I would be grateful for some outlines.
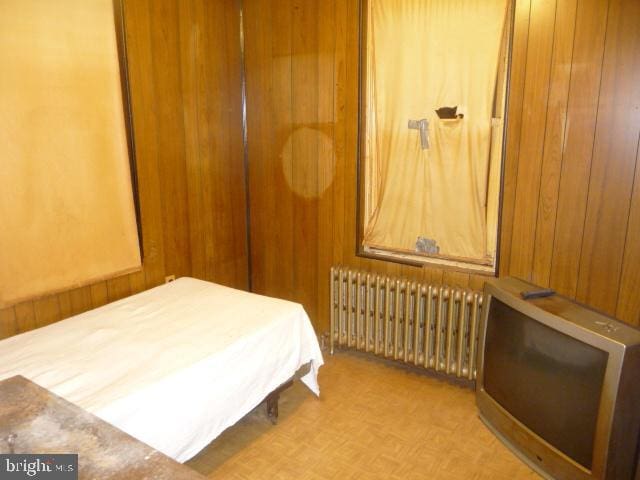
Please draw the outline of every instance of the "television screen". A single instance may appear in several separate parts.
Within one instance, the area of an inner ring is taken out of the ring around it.
[[[608,353],[579,341],[526,316],[493,297],[490,302],[486,331],[486,345],[484,363],[484,390],[511,415],[544,440],[586,468],[591,470],[593,459],[593,445],[603,382],[608,359]]]

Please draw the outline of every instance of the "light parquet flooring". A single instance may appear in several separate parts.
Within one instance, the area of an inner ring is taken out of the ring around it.
[[[280,417],[278,425],[272,426],[266,417],[263,405],[225,432],[187,464],[203,474],[214,479],[285,479],[309,480],[332,479],[446,479],[454,480],[485,479],[489,480],[536,479],[540,478],[519,460],[490,433],[477,417],[474,394],[471,390],[407,370],[361,354],[339,352],[333,356],[325,355],[326,364],[320,370],[321,398],[316,398],[298,381],[280,397]]]

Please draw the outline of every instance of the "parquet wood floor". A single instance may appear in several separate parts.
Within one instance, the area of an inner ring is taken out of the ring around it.
[[[540,478],[519,460],[481,423],[476,413],[474,393],[470,390],[356,353],[337,352],[334,356],[325,355],[326,364],[320,370],[321,399],[316,398],[298,381],[280,397],[280,417],[278,425],[272,426],[266,417],[263,405],[225,432],[187,464],[211,479],[285,479],[308,480],[333,479],[402,479],[490,480],[535,479]]]

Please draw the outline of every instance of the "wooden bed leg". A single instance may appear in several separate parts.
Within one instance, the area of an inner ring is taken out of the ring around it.
[[[286,382],[281,385],[275,390],[268,395],[265,400],[266,403],[267,415],[269,419],[273,425],[277,424],[278,416],[278,404],[280,393],[287,388],[291,387],[293,384],[293,377]]]
[[[278,410],[279,392],[275,392],[268,396],[266,402],[267,411],[267,415],[269,419],[273,425],[277,424],[278,416]]]

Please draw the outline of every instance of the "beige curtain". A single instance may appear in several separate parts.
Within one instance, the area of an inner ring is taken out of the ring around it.
[[[365,246],[415,252],[418,237],[434,240],[442,256],[490,263],[495,250],[495,224],[488,233],[487,220],[497,222],[497,202],[493,199],[488,206],[496,211],[488,212],[487,203],[489,183],[494,191],[499,177],[499,163],[491,162],[492,145],[502,134],[492,134],[492,117],[501,44],[508,0],[369,0],[367,62],[367,106],[365,152]],[[429,122],[429,149],[421,150],[420,131],[408,129],[408,121],[424,118]],[[453,120],[440,120],[434,110],[455,105],[465,118]]]
[[[112,0],[0,0],[0,57],[2,61],[0,86],[0,308],[27,299],[82,285],[138,269],[141,265],[131,181]]]

